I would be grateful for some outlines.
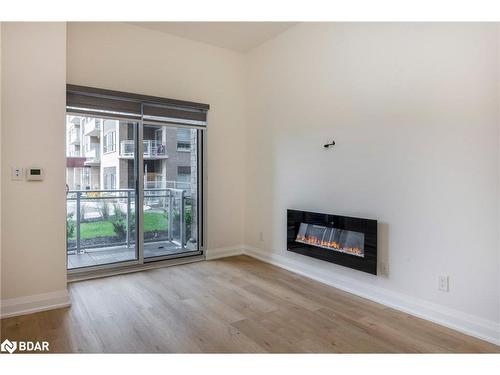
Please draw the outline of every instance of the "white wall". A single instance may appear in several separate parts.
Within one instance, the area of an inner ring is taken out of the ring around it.
[[[2,266],[1,268],[2,260],[2,213],[1,215],[2,209],[2,170],[3,170],[1,161],[2,149],[2,94],[2,89],[1,91],[2,83],[2,22],[0,22],[0,304],[1,302],[2,278]]]
[[[499,94],[498,102],[499,106],[499,116],[498,120],[500,129],[500,23],[496,23],[497,29],[497,69],[498,67],[497,75],[498,73],[497,80],[497,91]],[[498,163],[499,167],[498,180],[497,188],[498,190],[497,194],[499,198],[497,203],[498,211],[498,226],[499,242],[498,246],[500,250],[500,149],[498,155]],[[498,287],[500,292],[500,255],[498,258]],[[498,303],[499,307],[498,308],[499,316],[498,320],[500,323],[500,297],[499,295]],[[500,146],[500,130],[498,134],[499,139],[498,140]],[[500,332],[499,333],[499,342],[500,340]],[[500,331],[500,326],[498,330]]]
[[[206,103],[211,106],[208,116],[209,125],[208,136],[208,251],[221,248],[239,246],[243,237],[243,194],[244,170],[242,166],[244,158],[244,109],[243,56],[234,52],[124,23],[68,23],[67,48],[67,79],[69,83]]]
[[[500,128],[500,24],[497,22],[497,48],[498,70],[498,75],[497,79],[499,98],[498,97],[499,103],[499,118],[498,120]],[[499,244],[500,249],[500,149],[498,155],[499,164],[498,195],[499,198],[497,203],[498,205],[498,222]],[[498,258],[499,263],[498,264],[498,287],[500,291],[500,255]],[[499,310],[499,316],[498,320],[500,321],[500,295],[498,303],[499,305],[498,312]],[[500,130],[499,132],[499,146],[500,144]],[[500,341],[500,336],[499,340]]]
[[[298,24],[249,54],[248,81],[247,175],[245,240],[253,254],[369,297],[491,339],[498,335],[499,307],[498,179],[499,173],[497,26],[493,24],[318,24]],[[379,221],[379,248],[381,260],[390,264],[390,275],[377,277],[286,251],[286,208],[371,218]],[[439,274],[450,275],[450,293],[437,291]],[[333,138],[338,144],[327,151],[321,146]],[[259,232],[263,232],[264,241],[259,241]]]
[[[1,25],[2,50],[1,61],[1,120],[2,124],[1,153],[2,179],[1,189],[2,201],[2,236],[1,287],[2,314],[9,314],[10,309],[30,309],[43,299],[45,304],[67,304],[66,280],[65,225],[65,155],[64,135],[65,123],[65,23],[5,23]],[[13,165],[21,167],[39,166],[45,168],[45,182],[10,181],[10,169]]]

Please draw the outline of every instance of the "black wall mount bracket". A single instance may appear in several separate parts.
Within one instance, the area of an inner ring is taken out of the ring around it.
[[[324,146],[324,148],[328,148],[335,145],[335,141],[333,139],[331,143],[324,144],[323,148]]]

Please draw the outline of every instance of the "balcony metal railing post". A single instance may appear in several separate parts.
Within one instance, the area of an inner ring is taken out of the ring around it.
[[[169,224],[168,231],[168,237],[169,241],[172,241],[173,237],[173,219],[172,208],[173,204],[172,203],[172,194],[171,190],[168,190],[167,192],[168,206],[169,204],[168,211],[168,226]]]
[[[81,200],[81,192],[78,191],[76,194],[76,250],[77,254],[81,254],[80,234],[80,230],[81,216],[80,218],[81,212],[81,206],[80,208]]]
[[[184,216],[185,210],[185,201],[184,196],[185,192],[186,191],[182,190],[180,196],[180,219],[179,217],[180,223],[180,233],[181,249],[184,249],[185,245],[185,220]]]
[[[126,236],[127,248],[130,248],[130,212],[131,210],[130,191],[127,191],[127,208],[126,213],[127,227]]]

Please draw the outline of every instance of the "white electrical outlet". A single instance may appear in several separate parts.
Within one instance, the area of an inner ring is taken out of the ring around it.
[[[260,241],[264,241],[264,237],[263,232],[259,232],[259,239]]]
[[[19,167],[12,167],[11,170],[11,180],[24,180],[24,169]]]
[[[388,276],[389,274],[389,264],[386,262],[382,262],[380,265],[380,270],[382,275]]]
[[[449,292],[449,276],[445,275],[440,275],[438,279],[438,288],[440,291]]]

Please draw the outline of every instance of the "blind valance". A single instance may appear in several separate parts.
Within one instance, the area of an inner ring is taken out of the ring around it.
[[[144,95],[68,84],[66,101],[67,111],[73,113],[77,113],[92,116],[103,116],[120,117],[134,119],[141,119],[146,122],[150,121],[154,122],[180,124],[186,124],[200,126],[206,126],[207,114],[210,105],[199,103]]]

